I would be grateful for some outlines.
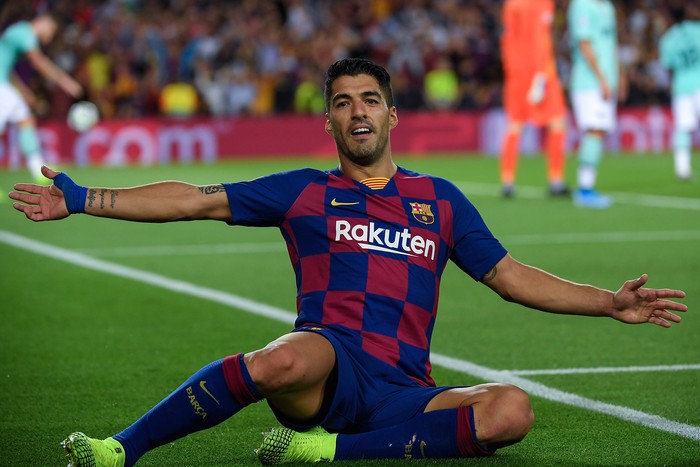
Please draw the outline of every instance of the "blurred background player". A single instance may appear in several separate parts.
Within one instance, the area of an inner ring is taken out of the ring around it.
[[[626,92],[626,82],[619,66],[615,6],[608,0],[572,0],[568,7],[567,18],[572,51],[572,67],[570,87],[572,104],[577,126],[582,133],[579,149],[579,164],[577,174],[577,188],[574,193],[574,203],[580,206],[596,208],[608,208],[611,204],[611,198],[596,192],[595,185],[599,166],[603,155],[605,134],[614,130],[616,122],[616,100],[625,98]]]
[[[553,0],[505,0],[502,16],[504,30],[501,39],[501,49],[504,72],[504,105],[509,121],[502,149],[500,170],[503,196],[513,197],[522,128],[527,121],[538,126],[548,125],[544,151],[547,155],[549,191],[552,196],[569,196],[569,191],[564,182],[565,155],[564,146],[566,114],[565,100],[557,73],[552,41],[552,28],[555,9]]]
[[[689,3],[682,7],[678,7],[672,10],[675,23],[660,39],[659,56],[661,63],[672,71],[672,84],[671,88],[674,131],[672,140],[675,174],[680,180],[689,180],[691,176],[692,131],[698,128],[698,121],[700,117],[700,5]]]
[[[19,58],[24,56],[36,71],[49,81],[53,82],[69,95],[77,99],[83,92],[79,83],[59,68],[40,49],[40,44],[48,44],[53,38],[57,29],[56,21],[48,14],[42,14],[30,21],[19,21],[9,26],[0,36],[0,133],[4,132],[8,123],[18,124],[18,143],[20,151],[26,159],[28,169],[37,182],[45,181],[51,183],[41,175],[41,167],[44,162],[36,127],[36,121],[28,105],[34,100],[33,93],[12,70]]]

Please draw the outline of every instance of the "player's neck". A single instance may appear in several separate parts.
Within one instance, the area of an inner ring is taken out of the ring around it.
[[[381,178],[391,179],[398,169],[396,165],[391,158],[388,158],[371,166],[360,166],[346,160],[341,159],[339,168],[343,174],[358,182],[366,179]]]

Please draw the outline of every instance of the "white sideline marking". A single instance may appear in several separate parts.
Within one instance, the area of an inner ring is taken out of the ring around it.
[[[496,381],[516,385],[531,395],[619,418],[623,420],[700,441],[700,427],[682,423],[622,406],[618,406],[579,396],[575,394],[555,389],[536,382],[531,381],[509,373],[484,367],[468,362],[437,354],[431,353],[432,362],[449,369],[459,371],[476,376],[486,381]]]
[[[676,371],[700,370],[700,364],[681,364],[679,365],[665,365],[643,366],[619,367],[576,368],[552,369],[518,370],[502,370],[504,373],[521,376],[552,375],[584,374],[603,373],[645,372]]]
[[[243,311],[273,319],[291,325],[296,317],[294,313],[235,295],[177,280],[151,273],[101,260],[33,240],[5,231],[0,231],[0,241],[12,246],[79,266],[164,288],[171,291],[182,293],[237,308]],[[448,369],[465,373],[486,381],[497,381],[516,385],[531,395],[616,417],[620,419],[681,436],[687,438],[700,441],[700,427],[682,423],[621,406],[617,406],[586,398],[540,384],[510,373],[481,366],[465,361],[431,352],[431,362]]]
[[[655,241],[663,242],[670,241],[677,241],[700,240],[700,231],[683,231],[612,232],[540,234],[505,235],[499,238],[506,247],[513,245],[534,245],[620,243]],[[284,242],[280,240],[275,242],[247,243],[231,243],[204,245],[171,245],[105,248],[87,248],[73,250],[84,254],[102,257],[134,257],[182,255],[272,253],[287,251]]]
[[[605,194],[610,195],[615,203],[644,206],[652,207],[673,208],[700,211],[700,198],[692,198],[668,196],[619,192],[606,192]],[[501,186],[497,184],[460,181],[462,182],[453,182],[468,195],[477,195],[497,197],[501,197]],[[542,187],[526,186],[516,186],[516,197],[535,199],[543,199],[548,197],[544,184]]]
[[[294,323],[294,315],[290,312],[241,297],[216,290],[169,278],[156,274],[90,257],[82,254],[36,241],[4,231],[0,231],[0,241],[15,247],[87,268],[148,284],[234,307],[276,320],[288,323]]]

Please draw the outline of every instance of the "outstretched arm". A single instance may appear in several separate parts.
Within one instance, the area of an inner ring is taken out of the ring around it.
[[[28,59],[34,68],[40,72],[47,80],[54,82],[66,93],[75,98],[80,97],[83,93],[81,85],[74,79],[53,63],[53,61],[38,49],[34,49],[25,54]]]
[[[642,288],[649,277],[645,274],[637,279],[626,281],[618,291],[614,292],[589,285],[579,284],[562,279],[537,268],[523,264],[507,255],[481,280],[505,299],[532,308],[554,313],[594,316],[608,316],[625,323],[636,324],[649,322],[663,327],[670,327],[672,323],[679,323],[682,319],[671,311],[683,312],[687,310],[687,306],[668,299],[675,298],[683,298],[685,293],[679,290]]]
[[[90,188],[77,185],[66,175],[44,167],[41,172],[48,178],[54,180],[54,184],[48,187],[32,184],[16,184],[9,196],[17,202],[12,205],[17,210],[24,213],[28,219],[35,221],[56,220],[64,218],[70,214],[83,212],[94,216],[144,222],[164,222],[184,220],[210,219],[228,221],[231,217],[227,195],[222,185],[198,186],[182,182],[168,181],[127,188]]]

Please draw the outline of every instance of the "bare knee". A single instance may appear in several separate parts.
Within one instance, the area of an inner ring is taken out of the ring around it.
[[[245,355],[245,363],[256,388],[266,397],[309,391],[321,391],[335,364],[335,353],[331,344],[323,337],[315,333],[299,332],[286,335],[276,340],[260,350]]]
[[[33,126],[35,127],[37,123],[35,118],[31,115],[26,118],[18,122],[17,123],[17,124],[20,128],[25,127],[29,127]]]
[[[245,355],[245,359],[248,370],[255,385],[262,394],[269,395],[294,385],[299,379],[299,375],[303,374],[305,361],[293,346],[288,343],[275,341],[262,349]]]
[[[528,395],[521,389],[511,385],[497,384],[489,388],[490,397],[484,400],[475,409],[477,436],[480,442],[495,448],[519,442],[525,437],[534,422],[534,416]]]

